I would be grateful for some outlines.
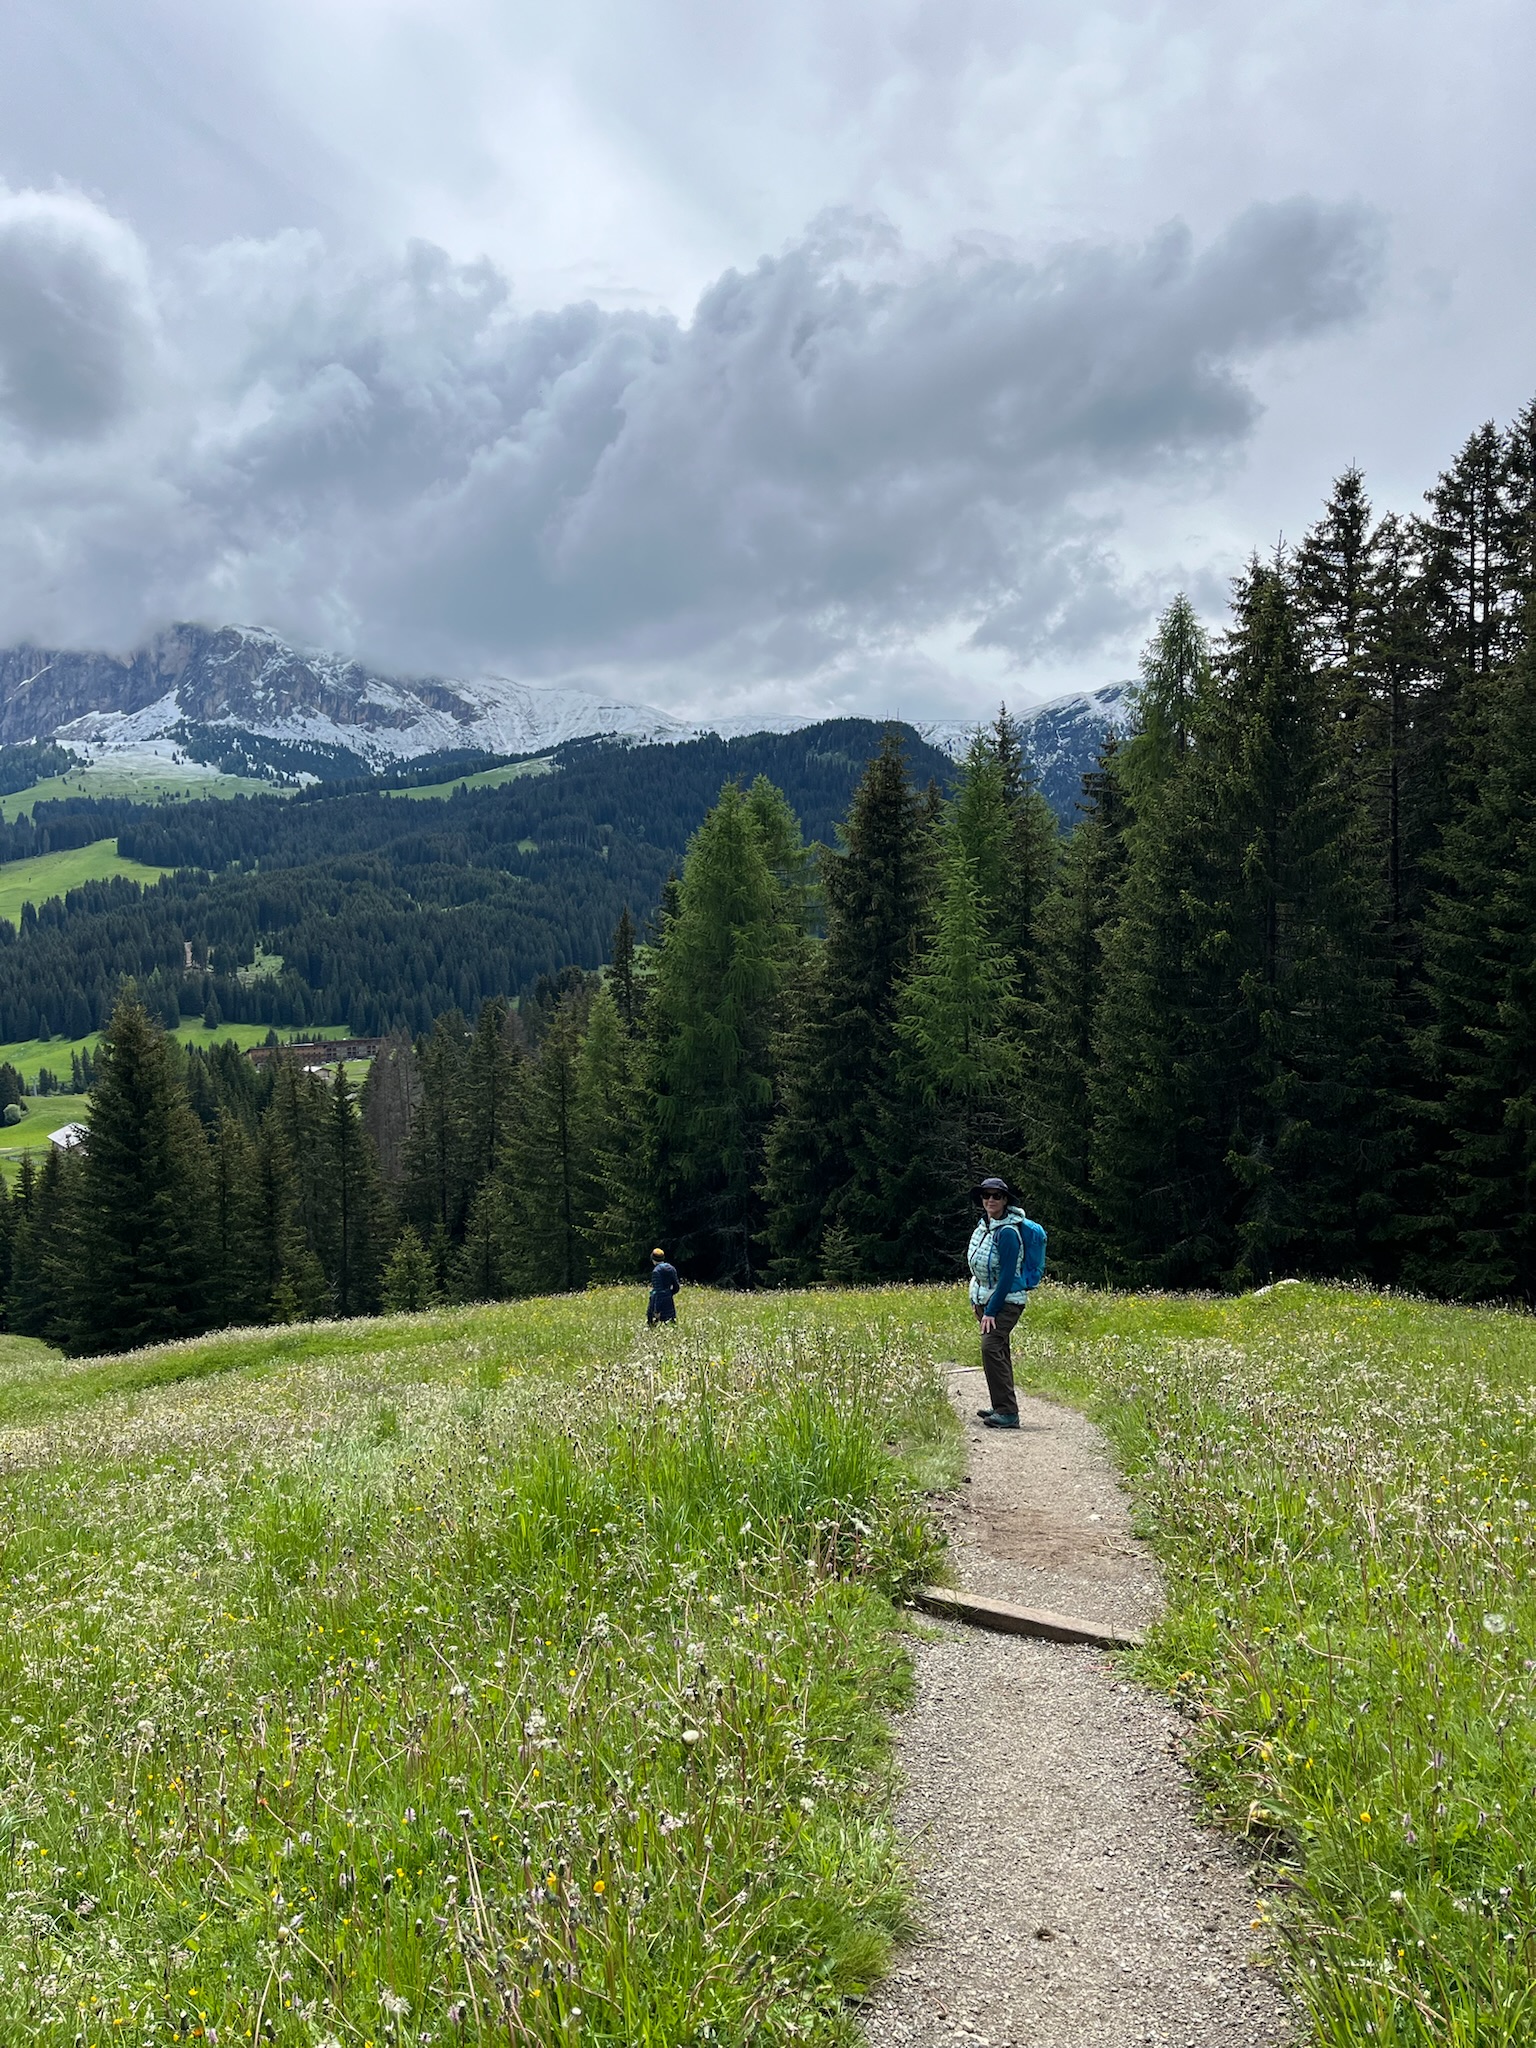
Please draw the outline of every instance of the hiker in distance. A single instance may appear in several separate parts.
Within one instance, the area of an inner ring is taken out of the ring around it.
[[[982,1366],[986,1377],[990,1405],[977,1412],[982,1423],[989,1428],[1018,1429],[1020,1425],[1011,1354],[1011,1337],[1031,1290],[1043,1276],[1046,1238],[1043,1228],[1028,1218],[1009,1184],[999,1176],[986,1177],[970,1193],[983,1212],[970,1241],[968,1260],[971,1275],[969,1296],[980,1325]]]
[[[675,1297],[680,1287],[680,1277],[676,1269],[666,1258],[664,1250],[658,1247],[653,1249],[651,1255],[653,1262],[646,1316],[648,1326],[660,1322],[676,1322]]]

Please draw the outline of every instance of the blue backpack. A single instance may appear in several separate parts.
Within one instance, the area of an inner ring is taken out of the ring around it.
[[[1026,1291],[1032,1291],[1042,1282],[1045,1270],[1047,1236],[1043,1227],[1031,1219],[1026,1218],[1016,1223],[1022,1242],[1022,1281]]]

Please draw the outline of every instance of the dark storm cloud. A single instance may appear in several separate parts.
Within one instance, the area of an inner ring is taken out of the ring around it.
[[[160,280],[152,391],[134,401],[151,332],[118,226],[76,201],[11,245],[0,218],[0,347],[13,417],[37,434],[116,433],[94,466],[66,449],[52,468],[31,449],[8,464],[0,544],[39,571],[14,583],[7,632],[126,640],[169,613],[247,618],[425,665],[554,671],[585,662],[719,657],[813,670],[848,648],[956,625],[1026,655],[1045,642],[1077,647],[1124,625],[1131,605],[1082,501],[1130,480],[1209,466],[1242,445],[1258,413],[1246,376],[1255,358],[1355,320],[1369,305],[1381,254],[1371,214],[1301,198],[1248,209],[1203,248],[1176,225],[1140,245],[1077,242],[1035,261],[994,243],[921,259],[884,222],[832,215],[779,255],[712,283],[690,320],[582,306],[520,314],[491,264],[462,266],[421,245],[395,265],[340,265],[313,235],[222,245]]]

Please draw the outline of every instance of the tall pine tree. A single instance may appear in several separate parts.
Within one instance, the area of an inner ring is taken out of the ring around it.
[[[764,803],[728,783],[690,843],[675,908],[657,953],[654,984],[647,1013],[658,1201],[669,1251],[697,1278],[748,1285],[758,1269],[759,1185],[772,1093],[771,1049],[782,1001],[792,942],[785,880],[773,868],[762,819]]]
[[[131,991],[119,1000],[102,1042],[77,1209],[78,1245],[70,1348],[79,1351],[121,1350],[197,1333],[209,1323],[208,1159],[202,1132],[185,1094],[168,1039]]]
[[[954,1192],[947,1184],[931,1118],[910,1063],[902,1059],[896,1030],[900,989],[915,965],[931,872],[932,827],[906,773],[898,738],[889,733],[855,793],[840,853],[822,861],[827,936],[804,984],[782,1046],[778,1105],[766,1160],[767,1231],[776,1277],[800,1285],[823,1275],[828,1244],[836,1244],[838,1276],[878,1279],[926,1278],[953,1267]]]
[[[1329,694],[1310,665],[1283,574],[1255,564],[1239,588],[1220,667],[1196,705],[1191,743],[1153,810],[1137,817],[1121,914],[1106,944],[1106,991],[1099,1033],[1094,1198],[1126,1277],[1158,1283],[1245,1282],[1286,1270],[1334,1273],[1367,1268],[1386,1218],[1374,1210],[1386,1159],[1381,1093],[1386,988],[1368,854],[1350,804]]]
[[[1500,690],[1490,720],[1490,761],[1475,800],[1449,825],[1439,866],[1442,884],[1428,919],[1426,970],[1433,1017],[1424,1043],[1443,1136],[1433,1172],[1424,1177],[1428,1209],[1408,1277],[1418,1285],[1474,1299],[1505,1296],[1536,1305],[1536,609],[1531,605],[1526,641]]]

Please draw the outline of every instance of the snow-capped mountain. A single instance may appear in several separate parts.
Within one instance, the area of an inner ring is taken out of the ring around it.
[[[238,626],[214,630],[185,624],[172,627],[129,656],[18,647],[0,653],[0,742],[52,737],[94,759],[104,753],[200,758],[225,735],[349,755],[371,768],[447,749],[475,749],[503,755],[536,752],[571,738],[604,731],[640,738],[683,737],[685,728],[647,707],[608,701],[571,689],[543,689],[493,677],[471,682],[385,676],[344,657],[298,651],[272,633]]]
[[[680,721],[649,706],[604,698],[575,688],[539,687],[493,676],[471,681],[386,676],[344,657],[297,650],[274,634],[257,628],[175,625],[129,656],[20,647],[0,651],[0,743],[55,739],[86,759],[231,768],[258,775],[368,772],[444,750],[510,755],[541,753],[571,739],[606,733],[635,741],[681,741],[708,731],[794,730],[804,720],[735,718],[708,726]],[[1107,730],[1125,723],[1128,686],[1117,684],[1024,710],[1018,718],[1043,788],[1060,815],[1069,819],[1083,769],[1091,765]],[[958,756],[975,727],[948,722],[917,727],[926,739]]]

